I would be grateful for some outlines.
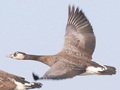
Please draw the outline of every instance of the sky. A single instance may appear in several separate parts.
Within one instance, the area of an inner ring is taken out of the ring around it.
[[[13,74],[24,77],[28,81],[35,82],[32,76],[32,72],[36,72],[35,73],[40,76],[43,76],[44,74],[50,67],[40,62],[27,60],[17,60],[9,58],[5,56],[15,52],[18,51],[24,52],[28,54],[43,55],[52,55],[57,53],[61,50],[63,43],[63,38],[65,34],[65,30],[67,22],[68,16],[68,5],[74,5],[75,7],[79,7],[84,13],[88,19],[92,26],[96,37],[96,47],[93,55],[93,59],[92,60],[100,63],[104,65],[108,65],[113,66],[117,68],[117,73],[116,75],[108,76],[100,76],[96,75],[86,76],[77,76],[71,79],[59,80],[40,80],[36,82],[42,82],[43,86],[43,87],[39,89],[33,89],[36,90],[120,90],[120,34],[120,1],[118,0],[0,0],[0,33],[1,31],[0,38],[0,69]]]

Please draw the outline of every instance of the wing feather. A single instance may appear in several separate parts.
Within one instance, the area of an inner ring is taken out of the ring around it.
[[[66,33],[64,37],[64,43],[62,49],[60,53],[68,54],[74,57],[76,57],[87,60],[91,60],[92,59],[92,55],[94,51],[95,47],[95,37],[92,27],[86,17],[82,11],[82,9],[80,12],[78,7],[75,11],[74,5],[72,8],[72,10],[70,6],[69,7],[69,13],[68,20],[66,28]],[[71,53],[76,53],[77,55],[74,54],[74,55]]]
[[[76,65],[61,61],[59,61],[55,63],[45,74],[42,78],[39,79],[62,79],[71,78],[75,76],[85,72],[85,67],[80,67],[76,66]]]

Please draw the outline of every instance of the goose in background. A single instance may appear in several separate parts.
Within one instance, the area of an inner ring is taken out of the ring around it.
[[[77,75],[95,75],[93,74],[102,75],[111,75],[116,74],[116,68],[111,66],[103,65],[93,61],[91,61],[92,59],[92,55],[94,51],[95,47],[95,36],[92,27],[89,22],[88,20],[82,11],[83,10],[79,10],[79,8],[76,8],[76,11],[73,5],[72,8],[72,10],[70,6],[69,7],[68,20],[66,28],[66,33],[64,37],[64,43],[61,51],[55,55],[33,55],[27,54],[23,52],[16,52],[7,56],[8,57],[21,60],[32,60],[39,61],[51,67],[44,75],[43,77],[39,77],[33,73],[33,76],[35,80],[42,79],[62,79],[71,78]]]
[[[0,90],[25,90],[37,88],[41,88],[42,86],[42,84],[41,83],[37,83],[25,81],[26,80],[22,77],[11,74],[4,71],[0,70]]]

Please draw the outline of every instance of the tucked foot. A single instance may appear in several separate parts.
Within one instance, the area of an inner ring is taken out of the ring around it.
[[[34,80],[38,80],[39,78],[39,76],[34,74],[35,73],[32,73]]]

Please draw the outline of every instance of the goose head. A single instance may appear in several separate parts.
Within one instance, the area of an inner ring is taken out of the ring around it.
[[[16,52],[14,53],[6,56],[6,57],[15,59],[20,60],[30,60],[39,61],[44,63],[50,66],[52,66],[55,62],[54,56],[48,55],[35,55],[27,54],[23,52]]]
[[[26,54],[22,52],[16,52],[12,54],[5,56],[10,58],[22,60],[26,58],[25,57]]]

